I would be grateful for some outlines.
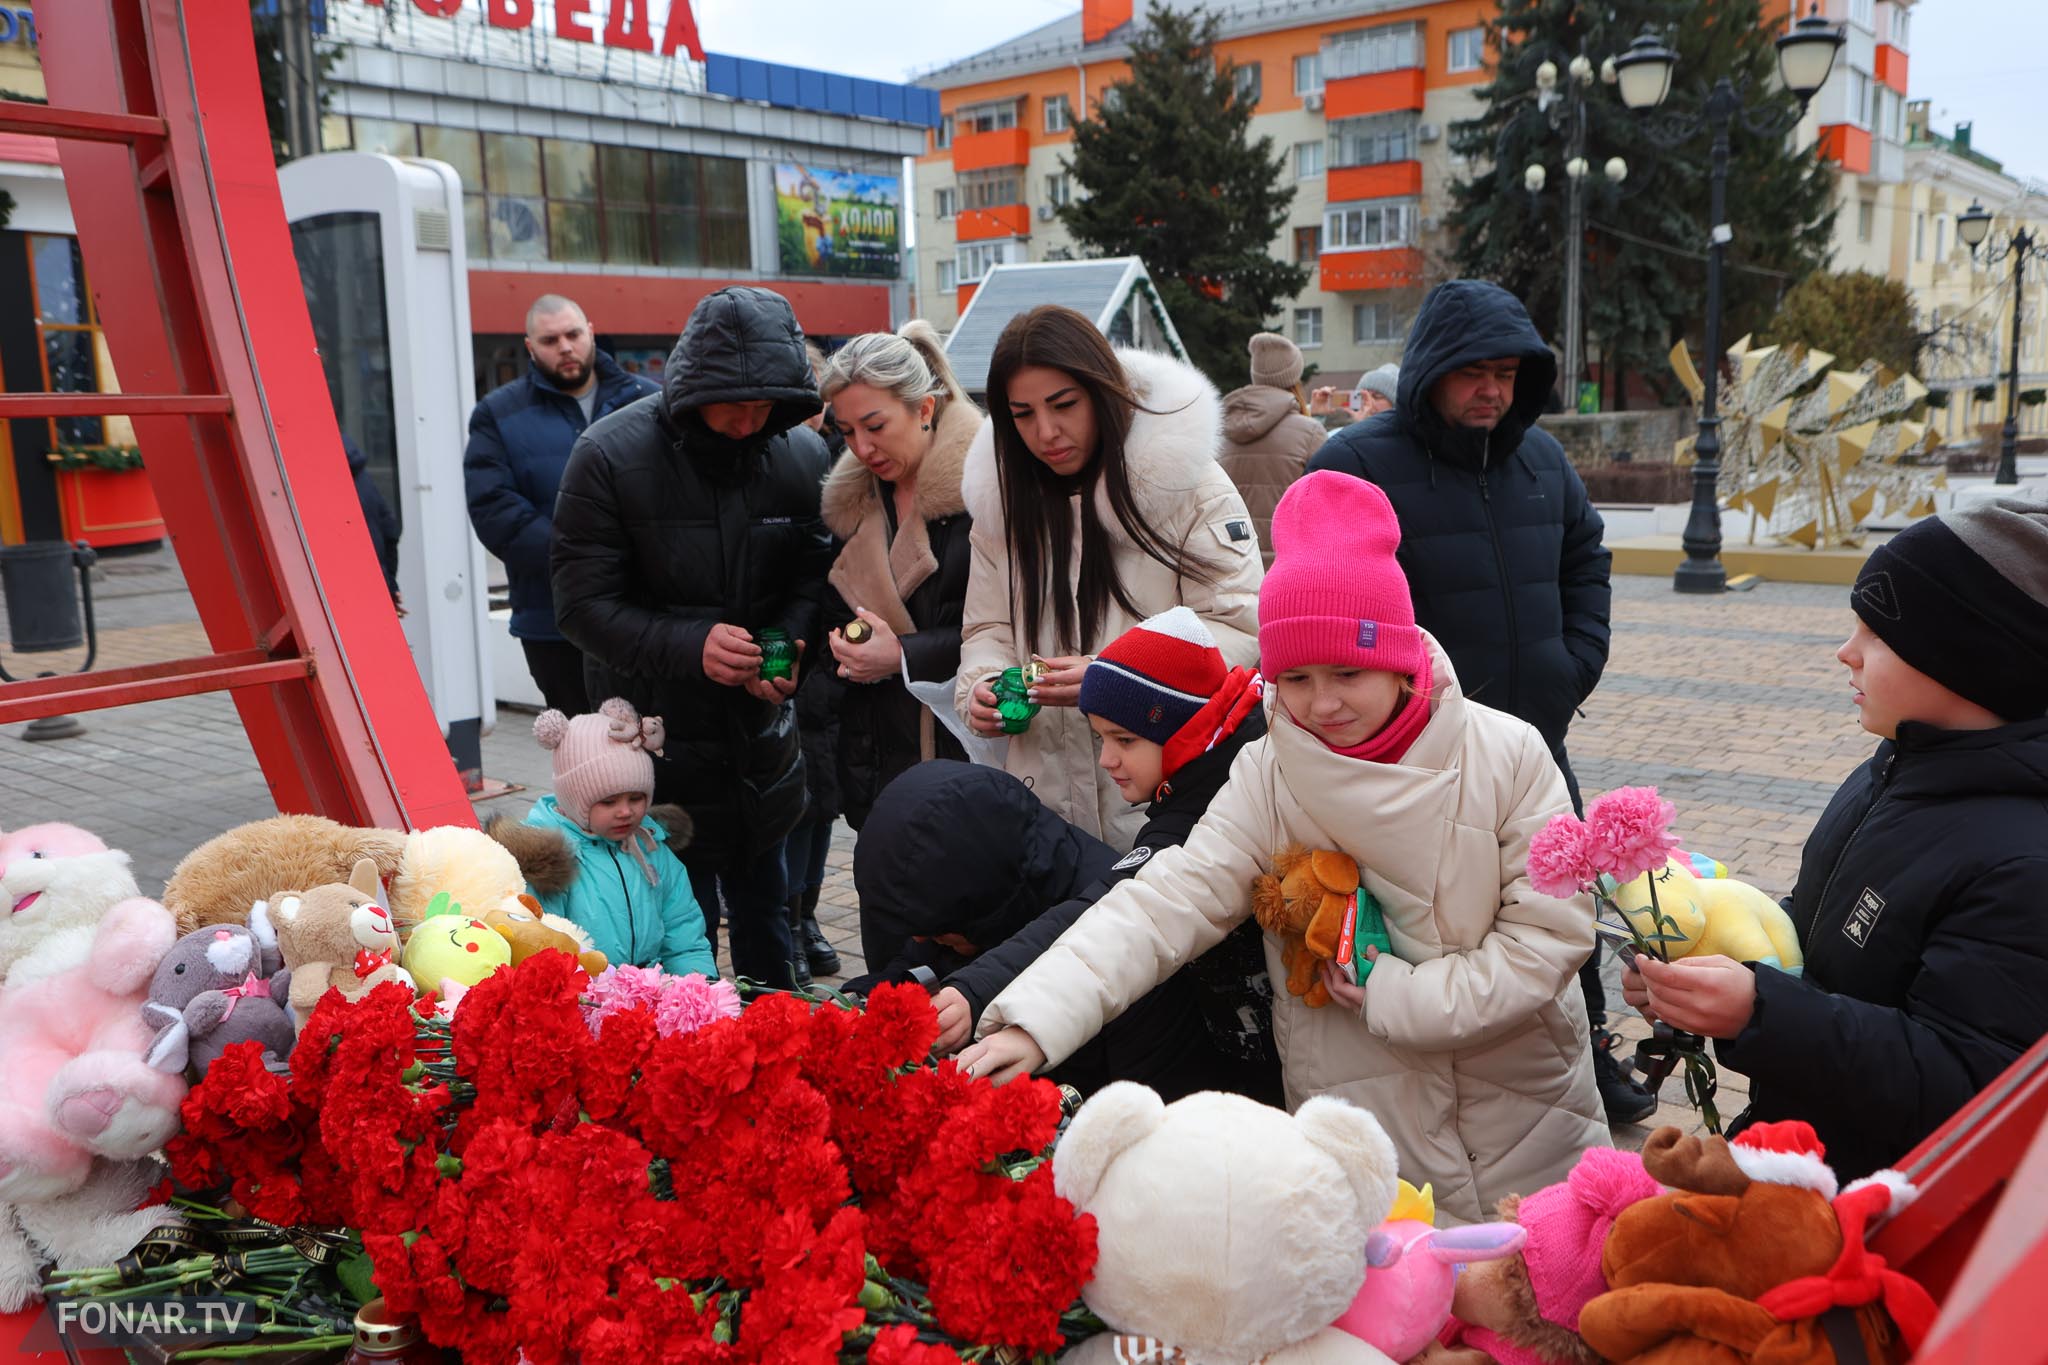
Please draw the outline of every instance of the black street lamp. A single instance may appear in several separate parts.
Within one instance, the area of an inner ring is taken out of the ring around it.
[[[1986,255],[1984,263],[1988,269],[2009,255],[2013,262],[2013,317],[2009,368],[2007,374],[2007,411],[2002,429],[2000,455],[1994,482],[2004,486],[2018,483],[2016,459],[2021,330],[2024,294],[2024,267],[2031,254],[2048,259],[2048,248],[2038,242],[2032,232],[2023,227],[2015,230],[2001,246]],[[1992,226],[1993,215],[1975,201],[1956,221],[1958,234],[1975,259]]]
[[[1761,137],[1782,137],[1798,119],[1752,120],[1735,85],[1724,76],[1716,81],[1699,116],[1652,135],[1661,145],[1670,146],[1689,140],[1704,128],[1712,131],[1709,244],[1702,404],[1696,440],[1692,506],[1681,541],[1687,557],[1674,574],[1674,589],[1687,593],[1716,593],[1726,590],[1726,572],[1719,559],[1722,539],[1718,491],[1719,455],[1718,379],[1721,361],[1722,281],[1725,250],[1733,235],[1724,217],[1731,128],[1738,113],[1747,131]],[[1817,3],[1808,17],[1797,21],[1776,43],[1781,80],[1799,102],[1799,116],[1826,81],[1845,38],[1841,28],[1817,17]],[[1622,102],[1641,115],[1659,106],[1669,93],[1679,56],[1646,30],[1614,64]]]

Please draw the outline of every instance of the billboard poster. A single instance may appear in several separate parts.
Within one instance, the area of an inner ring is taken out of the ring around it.
[[[901,185],[900,178],[812,168],[786,162],[775,167],[779,260],[782,273],[893,278],[901,274]]]

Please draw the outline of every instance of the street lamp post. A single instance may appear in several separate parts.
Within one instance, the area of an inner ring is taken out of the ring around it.
[[[2008,255],[2013,260],[2013,313],[2009,370],[2007,374],[2007,411],[2002,429],[2000,455],[1994,482],[2001,485],[2016,485],[2021,333],[2026,263],[2030,255],[2048,253],[2031,231],[2023,227],[2015,230],[2001,247],[1986,256],[1985,264],[1990,267]],[[1968,210],[1957,217],[1957,232],[1975,259],[1992,226],[1992,215],[1974,200]]]
[[[1674,589],[1684,593],[1710,594],[1726,590],[1726,574],[1720,558],[1718,377],[1721,362],[1722,286],[1725,250],[1733,235],[1725,219],[1726,180],[1732,127],[1738,114],[1751,134],[1782,137],[1798,119],[1753,122],[1733,81],[1723,76],[1712,87],[1700,116],[1655,139],[1669,146],[1688,140],[1704,128],[1712,130],[1709,239],[1702,404],[1696,441],[1692,504],[1681,542],[1687,556],[1674,573]],[[1800,115],[1825,82],[1845,37],[1841,29],[1819,18],[1816,11],[1794,23],[1776,44],[1782,83],[1798,99]],[[1615,64],[1622,102],[1641,115],[1661,105],[1670,90],[1678,56],[1647,30]]]

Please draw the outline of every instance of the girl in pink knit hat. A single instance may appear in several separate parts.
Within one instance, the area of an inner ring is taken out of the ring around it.
[[[685,823],[672,829],[648,814],[654,779],[652,756],[660,753],[665,734],[660,717],[640,717],[629,702],[613,697],[593,713],[570,718],[551,708],[535,719],[535,739],[553,755],[554,795],[541,798],[527,815],[525,824],[560,833],[577,860],[577,873],[563,890],[533,890],[546,911],[576,922],[611,963],[661,968],[672,974],[697,973],[714,979],[719,971],[686,870],[673,850],[688,840],[687,816],[676,809],[670,819]]]
[[[1260,663],[1275,695],[1267,739],[1247,747],[1185,845],[1156,853],[1136,877],[1113,888],[985,1009],[963,1065],[1003,1080],[1066,1058],[1121,1008],[1252,915],[1252,885],[1290,845],[1345,854],[1359,865],[1362,890],[1381,910],[1391,953],[1367,949],[1345,968],[1323,963],[1326,1007],[1276,990],[1273,1009],[1288,1104],[1328,1092],[1371,1110],[1395,1142],[1406,1178],[1435,1185],[1438,1212],[1452,1223],[1484,1220],[1501,1197],[1563,1181],[1582,1151],[1610,1142],[1587,1048],[1585,1007],[1575,977],[1594,943],[1591,902],[1541,895],[1527,880],[1528,841],[1554,814],[1571,809],[1563,778],[1540,735],[1526,723],[1464,697],[1446,654],[1415,621],[1393,508],[1378,487],[1345,474],[1316,471],[1291,486],[1274,514],[1275,559],[1260,591]],[[1279,939],[1264,936],[1273,980],[1285,978]]]

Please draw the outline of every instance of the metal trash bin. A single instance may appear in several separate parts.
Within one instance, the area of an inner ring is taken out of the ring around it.
[[[0,547],[0,592],[4,592],[11,648],[18,653],[48,652],[76,648],[85,642],[76,578],[79,550],[66,541],[46,541]]]

